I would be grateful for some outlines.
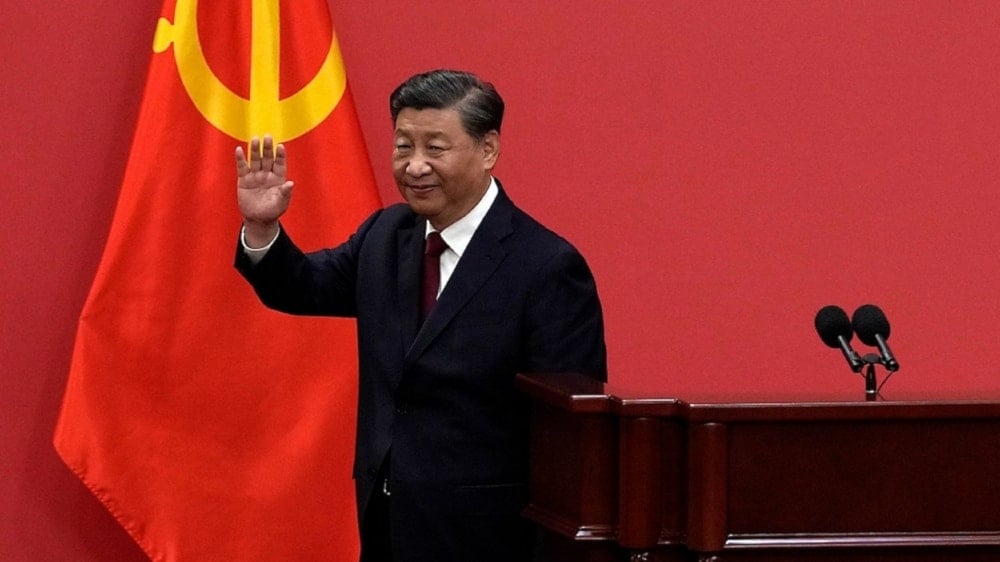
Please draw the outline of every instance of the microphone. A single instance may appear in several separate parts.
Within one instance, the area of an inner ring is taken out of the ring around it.
[[[858,373],[863,368],[864,362],[850,346],[850,342],[853,336],[853,330],[851,322],[846,313],[841,307],[830,305],[820,309],[815,318],[815,327],[821,339],[828,347],[841,349],[853,372]]]
[[[860,340],[867,345],[877,347],[880,351],[882,362],[888,371],[895,371],[899,369],[898,363],[888,346],[887,341],[890,335],[890,325],[883,311],[875,305],[867,304],[857,308],[852,317],[852,325]]]

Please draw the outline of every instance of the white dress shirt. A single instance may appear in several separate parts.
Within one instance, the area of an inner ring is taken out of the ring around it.
[[[447,247],[440,257],[440,280],[438,292],[439,297],[453,273],[460,259],[464,253],[474,234],[498,195],[499,191],[495,178],[491,178],[489,187],[478,203],[464,216],[454,223],[439,232]],[[424,237],[435,230],[428,220]]]

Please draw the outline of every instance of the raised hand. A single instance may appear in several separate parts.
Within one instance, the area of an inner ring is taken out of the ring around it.
[[[246,240],[249,245],[256,247],[267,243],[277,232],[277,220],[288,209],[293,183],[286,178],[287,167],[285,147],[280,143],[275,147],[271,136],[265,135],[262,140],[256,137],[251,138],[249,162],[242,147],[236,147],[235,154],[237,177],[237,193],[239,208],[244,220]]]

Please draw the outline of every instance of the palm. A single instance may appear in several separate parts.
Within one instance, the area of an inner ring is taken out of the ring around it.
[[[278,219],[288,207],[288,200],[282,189],[286,181],[285,175],[270,171],[257,170],[249,172],[245,175],[238,177],[237,190],[239,209],[246,220],[254,222],[268,223]]]

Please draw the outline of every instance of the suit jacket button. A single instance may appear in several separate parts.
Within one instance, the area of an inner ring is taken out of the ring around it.
[[[374,478],[378,475],[378,470],[374,468],[370,468],[366,470],[368,477]]]

